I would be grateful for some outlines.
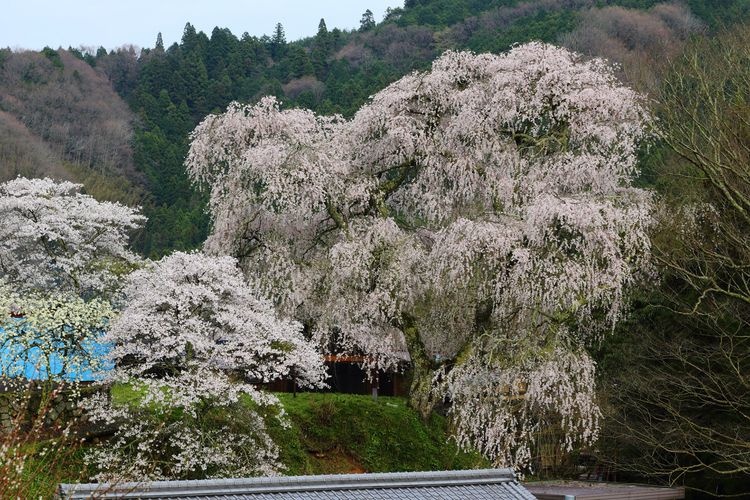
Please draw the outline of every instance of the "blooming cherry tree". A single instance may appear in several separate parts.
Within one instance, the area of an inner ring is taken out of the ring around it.
[[[0,439],[0,496],[24,497],[24,487],[34,475],[33,461],[45,467],[47,456],[68,456],[81,445],[76,433],[77,420],[70,412],[72,406],[82,395],[82,387],[76,383],[85,378],[95,378],[103,367],[101,336],[114,314],[112,302],[116,301],[120,275],[130,271],[139,261],[128,249],[128,232],[146,220],[136,210],[119,204],[100,202],[80,192],[82,185],[45,179],[17,179],[0,184],[0,350],[0,375],[11,399],[5,401],[4,412],[9,414]]]
[[[558,427],[563,448],[591,443],[597,438],[599,413],[594,397],[594,364],[584,348],[614,326],[624,313],[628,288],[649,271],[650,194],[630,186],[637,169],[636,152],[651,120],[640,96],[619,84],[607,63],[544,44],[531,42],[500,55],[447,52],[427,72],[408,75],[377,94],[350,120],[318,116],[303,110],[281,110],[271,97],[254,106],[231,105],[225,114],[209,116],[194,132],[186,166],[192,180],[209,188],[213,230],[205,247],[207,252],[237,256],[249,279],[288,316],[305,322],[323,338],[335,334],[345,349],[366,351],[371,365],[384,368],[410,358],[414,376],[411,401],[426,415],[438,398],[450,399],[459,443],[477,447],[499,464],[528,466],[535,435],[540,428]]]
[[[101,202],[80,192],[82,185],[45,179],[20,178],[0,184],[0,279],[0,347],[2,354],[1,374],[6,377],[27,376],[51,380],[75,380],[83,371],[95,373],[101,366],[100,353],[96,352],[97,342],[113,313],[110,301],[115,299],[121,275],[138,265],[138,258],[128,250],[128,232],[141,224],[145,219],[137,210],[117,203]]]
[[[270,303],[256,294],[247,284],[234,259],[178,252],[131,274],[124,289],[127,304],[108,330],[105,340],[112,344],[111,359],[116,365],[107,382],[127,383],[139,396],[132,407],[111,405],[104,401],[91,401],[91,416],[96,420],[110,421],[117,416],[127,417],[119,429],[111,446],[97,450],[90,458],[98,463],[104,478],[112,474],[136,478],[189,478],[197,474],[213,476],[269,473],[277,469],[276,448],[265,433],[262,418],[250,408],[277,404],[275,397],[258,389],[255,385],[292,376],[302,387],[320,387],[325,374],[321,354],[303,337],[301,323],[277,317]],[[242,406],[241,417],[250,423],[240,431],[227,422],[225,426],[204,425],[208,418],[217,418],[214,409],[221,408],[228,412]],[[162,422],[152,421],[154,413],[161,415]],[[180,419],[168,418],[176,411],[180,413]]]
[[[128,232],[140,226],[146,220],[134,209],[117,203],[101,202],[80,192],[82,185],[69,182],[56,182],[50,179],[29,179],[19,178],[0,184],[0,218],[4,221],[0,228],[0,271],[8,284],[19,290],[40,290],[71,291],[84,297],[111,291],[117,287],[118,275],[138,262],[136,256],[128,250]]]

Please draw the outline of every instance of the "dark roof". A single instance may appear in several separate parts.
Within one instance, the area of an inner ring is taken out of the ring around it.
[[[146,483],[124,483],[116,485],[96,484],[60,484],[56,498],[67,499],[100,498],[140,498],[144,499],[165,498],[189,500],[207,499],[212,500],[428,500],[463,500],[467,499],[484,500],[535,500],[533,496],[518,483],[511,469],[486,469],[480,470],[418,472],[306,476],[283,476],[258,478],[191,481],[162,481]]]

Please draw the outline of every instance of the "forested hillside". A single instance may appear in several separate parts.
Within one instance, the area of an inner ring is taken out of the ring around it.
[[[125,102],[114,92],[105,75],[75,57],[69,51],[46,49],[39,53],[0,51],[0,137],[0,178],[7,180],[19,175],[30,176],[49,175],[58,178],[83,181],[90,192],[103,198],[138,203],[144,200],[143,177],[136,169],[132,151],[135,117]]]
[[[187,24],[181,42],[165,48],[159,34],[153,47],[139,50],[129,45],[109,52],[101,47],[95,54],[74,49],[15,53],[8,50],[0,51],[0,127],[4,132],[0,141],[1,175],[6,179],[18,175],[45,175],[82,181],[93,195],[143,205],[150,222],[136,237],[135,245],[143,254],[157,256],[174,249],[197,248],[206,237],[209,222],[204,212],[205,198],[188,184],[183,167],[190,131],[209,113],[222,111],[230,101],[254,102],[264,95],[278,96],[285,107],[305,107],[320,113],[351,116],[371,95],[410,71],[426,68],[445,49],[468,49],[477,52],[500,52],[519,42],[539,40],[563,44],[586,54],[604,56],[622,64],[622,78],[647,92],[657,85],[659,72],[691,34],[746,16],[750,8],[746,1],[690,0],[686,6],[649,0],[545,0],[522,2],[514,0],[408,0],[402,8],[390,9],[380,24],[366,11],[357,30],[329,29],[321,18],[316,36],[288,42],[281,23],[269,35],[234,34],[218,26],[208,35]]]

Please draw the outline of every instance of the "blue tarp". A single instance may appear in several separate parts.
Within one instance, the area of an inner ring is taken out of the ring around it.
[[[45,348],[44,351],[51,351],[49,355],[45,356],[41,348],[33,345],[25,345],[6,341],[2,329],[0,329],[0,339],[7,342],[0,343],[0,374],[10,378],[21,377],[36,380],[45,380],[50,379],[72,381],[93,381],[102,379],[107,372],[113,368],[113,364],[108,358],[110,345],[91,340],[84,341],[81,346],[84,356],[68,356],[66,373],[62,373],[64,362],[62,354],[65,350],[65,345],[61,342],[51,348]],[[40,340],[39,344],[49,344]]]

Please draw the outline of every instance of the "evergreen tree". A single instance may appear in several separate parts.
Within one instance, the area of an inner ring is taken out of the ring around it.
[[[321,18],[320,22],[319,23],[317,35],[316,35],[319,40],[324,39],[326,39],[328,35],[328,32],[326,24],[324,18]]]
[[[294,45],[288,56],[290,72],[290,76],[293,78],[299,78],[305,75],[313,74],[313,66],[307,53],[302,47]]]
[[[264,64],[268,57],[267,44],[257,37],[251,36],[245,31],[240,41],[237,52],[239,68],[240,73],[245,77],[255,76],[263,70]],[[241,96],[235,96],[236,99]]]
[[[194,116],[197,120],[201,119],[208,111],[206,104],[209,80],[207,71],[202,59],[195,52],[186,56],[181,62],[178,75],[182,93],[179,97],[186,101]]]
[[[173,71],[168,60],[163,51],[159,51],[158,47],[153,52],[142,58],[140,71],[138,77],[138,87],[153,96],[157,96],[162,89],[166,89],[173,90]]]
[[[237,40],[230,30],[225,28],[223,29],[216,27],[212,32],[210,40],[207,48],[206,59],[205,63],[211,79],[218,78],[227,67],[227,63],[230,58],[231,53],[235,51]]]
[[[222,112],[226,106],[232,99],[232,81],[227,70],[223,69],[215,78],[210,79],[208,98],[208,107],[211,112]]]
[[[376,23],[375,24],[374,16],[371,10],[367,9],[363,14],[360,22],[360,26],[359,31],[362,32],[367,31],[375,27]]]
[[[181,48],[186,52],[191,52],[198,48],[198,42],[197,33],[194,27],[189,22],[185,25],[181,42]]]
[[[330,32],[329,41],[330,39],[331,50],[337,50],[343,45],[344,37],[344,33],[338,28],[333,28]]]
[[[271,38],[270,47],[271,54],[274,59],[278,59],[284,55],[286,51],[286,43],[285,32],[282,23],[277,23],[275,27],[273,37]]]
[[[164,50],[164,46],[163,41],[162,34],[160,31],[157,35],[157,37],[155,46],[155,50],[163,52]]]
[[[310,59],[315,73],[318,79],[324,79],[327,68],[327,60],[331,52],[332,45],[331,42],[331,36],[329,33],[324,19],[321,19],[319,23],[318,29],[312,50]]]

